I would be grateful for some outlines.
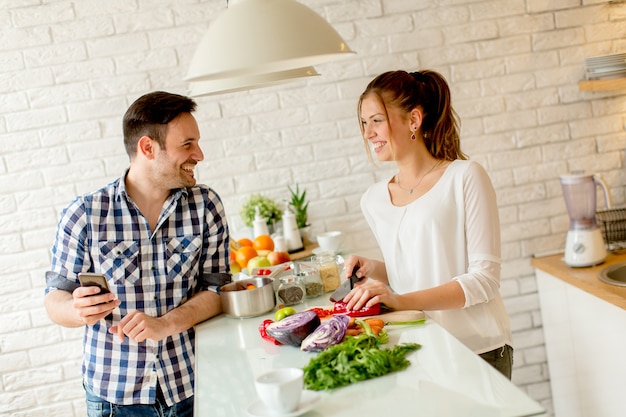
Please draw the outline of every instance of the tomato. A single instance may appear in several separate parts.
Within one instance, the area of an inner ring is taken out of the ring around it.
[[[279,321],[288,316],[296,313],[295,309],[291,307],[286,307],[279,309],[275,314],[275,321]]]
[[[268,269],[262,268],[264,269],[259,269],[256,273],[256,275],[262,276],[266,276],[271,274],[272,271],[269,269]]]

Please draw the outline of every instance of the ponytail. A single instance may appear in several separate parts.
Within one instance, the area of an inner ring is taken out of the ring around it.
[[[421,108],[423,115],[423,119],[421,128],[423,140],[428,151],[436,158],[446,160],[467,159],[466,155],[461,151],[460,145],[459,126],[458,116],[452,107],[450,89],[444,77],[436,71],[426,70],[409,73],[400,70],[383,73],[372,80],[362,94],[359,100],[359,108],[363,98],[370,94],[374,93],[387,105],[396,106],[407,114],[417,107]]]

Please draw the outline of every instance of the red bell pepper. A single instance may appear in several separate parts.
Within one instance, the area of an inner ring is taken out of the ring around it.
[[[308,309],[311,311],[314,311],[318,316],[322,320],[333,316],[333,309],[327,309],[319,307],[313,307]]]
[[[346,315],[350,317],[360,317],[377,315],[381,313],[381,307],[380,303],[376,304],[371,307],[364,307],[359,310],[347,310],[346,307],[347,303],[340,301],[334,303],[333,310],[333,315]]]
[[[270,319],[266,319],[259,325],[258,329],[261,336],[264,340],[274,343],[276,345],[281,345],[281,343],[269,335],[268,335],[266,330],[267,326],[274,322]]]

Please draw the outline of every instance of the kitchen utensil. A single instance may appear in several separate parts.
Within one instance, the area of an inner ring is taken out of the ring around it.
[[[243,318],[259,316],[273,310],[276,304],[272,278],[262,277],[256,277],[237,281],[223,285],[217,289],[221,300],[223,312],[230,317]]]
[[[604,262],[607,253],[602,234],[596,223],[596,187],[600,186],[603,190],[606,207],[611,209],[611,199],[606,184],[599,175],[586,175],[579,172],[560,176],[564,198],[570,219],[569,229],[567,233],[565,251],[565,263],[572,267],[584,267],[596,265]]]
[[[303,389],[303,370],[300,368],[281,368],[272,370],[261,375],[255,379],[255,388],[260,399],[269,411],[271,415],[281,415],[295,411],[298,407]]]
[[[372,318],[376,319],[380,319],[384,321],[386,325],[404,325],[413,322],[425,320],[425,313],[420,310],[399,310],[397,311],[391,311],[377,315],[372,316],[362,317],[359,319],[368,319]]]
[[[345,281],[332,293],[330,297],[330,301],[335,302],[341,301],[354,287],[354,284],[364,278],[361,277],[357,277],[356,274],[360,266],[355,266],[352,271],[350,278]]]

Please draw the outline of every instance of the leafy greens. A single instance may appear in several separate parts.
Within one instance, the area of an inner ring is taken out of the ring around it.
[[[408,367],[411,363],[404,357],[409,353],[419,349],[422,345],[415,343],[408,343],[397,345],[391,348],[380,348],[381,340],[371,333],[367,332],[358,336],[346,338],[344,342],[331,346],[310,360],[304,368],[304,384],[306,389],[318,391],[335,389],[353,383],[377,377],[396,371],[402,370]]]

